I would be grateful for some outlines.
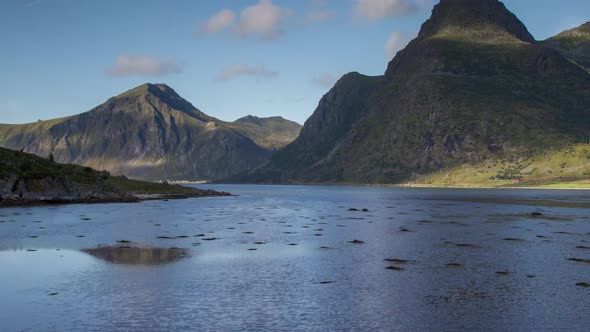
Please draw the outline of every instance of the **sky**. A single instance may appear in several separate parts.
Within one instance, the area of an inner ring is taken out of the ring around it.
[[[49,0],[0,0],[0,123],[25,123],[77,114],[90,110],[112,97],[143,83],[166,83],[202,111],[221,120],[232,121],[245,115],[268,116],[281,116],[302,123],[312,114],[321,98],[343,74],[354,71],[369,75],[382,75],[394,54],[417,34],[437,0],[178,0],[174,1],[130,0],[123,1]],[[540,40],[590,21],[590,0],[504,0],[505,5],[522,20],[536,38]]]

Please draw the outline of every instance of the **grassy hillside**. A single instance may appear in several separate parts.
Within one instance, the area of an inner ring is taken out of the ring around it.
[[[452,187],[535,187],[558,188],[585,188],[590,189],[590,144],[577,144],[558,150],[549,150],[532,158],[516,162],[510,162],[500,159],[492,160],[474,165],[464,165],[448,169],[444,169],[418,179],[407,184],[431,186]]]
[[[302,126],[295,122],[287,120],[281,117],[275,117],[261,118],[254,116],[246,116],[231,123],[227,123],[227,125],[246,135],[253,140],[260,146],[270,150],[277,150],[281,149],[295,140],[299,134]]]

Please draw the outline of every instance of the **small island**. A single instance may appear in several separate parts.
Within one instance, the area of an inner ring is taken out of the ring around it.
[[[51,156],[44,158],[22,152],[0,148],[0,207],[9,206],[20,206],[46,204],[95,203],[127,203],[158,199],[178,199],[196,197],[230,196],[229,193],[210,190],[204,190],[165,183],[156,183],[132,180],[122,176],[113,176],[108,172],[95,170],[91,168],[76,165],[55,163]]]

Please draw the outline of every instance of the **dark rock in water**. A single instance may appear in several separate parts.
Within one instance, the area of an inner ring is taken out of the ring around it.
[[[40,236],[27,236],[30,238],[35,239],[39,237]]]
[[[209,238],[204,238],[201,240],[207,241],[211,241],[216,240],[219,238],[211,237]]]
[[[417,223],[433,223],[433,221],[429,220],[421,220],[417,221]]]
[[[27,249],[28,252],[34,252],[38,250],[35,249]]]
[[[496,275],[503,276],[508,275],[511,273],[508,271],[498,271],[497,270]]]
[[[319,249],[325,250],[332,249],[332,248],[325,246],[321,246]]]
[[[577,250],[578,249],[590,250],[590,247],[584,246],[576,246]]]
[[[534,278],[537,276],[533,275],[527,275],[527,278]]]
[[[365,212],[369,212],[369,209],[365,208],[363,208],[362,211]]]
[[[78,235],[75,237],[79,238],[83,238],[86,236],[82,235]]]
[[[54,296],[60,294],[57,292],[53,292],[48,294],[50,296]]]
[[[449,263],[445,266],[450,267],[464,267],[464,265],[459,263]]]
[[[349,241],[349,243],[354,244],[362,244],[366,243],[364,241],[353,239],[355,240]]]
[[[287,245],[292,246],[296,246],[299,244],[295,243],[290,243]]]
[[[243,234],[254,234],[254,232],[250,231],[247,231],[243,232]]]
[[[526,240],[517,238],[504,238],[505,241],[520,242],[526,242]]]
[[[590,287],[590,283],[584,282],[579,282],[581,283],[576,283],[576,286],[584,287],[586,288]]]
[[[100,246],[96,248],[84,249],[82,251],[97,258],[116,264],[141,265],[154,265],[174,262],[188,255],[188,251],[180,248],[150,248],[128,247]]]
[[[266,242],[262,241],[257,241],[255,242],[254,243],[254,244],[261,245],[266,244]]]
[[[119,240],[115,242],[119,243],[131,243],[131,241],[127,240]]]
[[[313,234],[313,236],[320,237],[318,236],[322,236],[322,234],[316,233],[317,234]]]
[[[543,214],[539,212],[533,212],[532,211],[531,216],[543,216]]]
[[[389,266],[384,269],[390,270],[397,271],[405,271],[405,269],[397,266]]]
[[[251,251],[255,251],[259,249],[255,248],[250,248],[247,250]]]
[[[409,263],[411,261],[407,260],[394,258],[386,258],[388,259],[384,259],[384,261],[392,263],[405,264]]]
[[[590,259],[573,258],[568,258],[569,261],[572,261],[582,263],[590,264]]]
[[[400,227],[399,230],[401,232],[412,232],[412,231],[404,227]]]
[[[454,244],[456,245],[454,246],[461,247],[476,248],[480,246],[472,244],[464,243],[456,243],[458,244]]]
[[[347,210],[352,212],[353,211],[360,211],[356,208],[350,208]]]
[[[336,282],[334,281],[320,281],[319,284],[330,284]]]

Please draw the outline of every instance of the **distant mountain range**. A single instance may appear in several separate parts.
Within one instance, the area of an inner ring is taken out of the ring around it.
[[[323,97],[314,113],[306,122],[298,138],[276,154],[264,165],[228,180],[232,182],[309,183],[411,183],[439,185],[508,185],[514,183],[533,184],[590,179],[590,23],[562,33],[545,41],[537,42],[521,21],[498,0],[442,0],[435,7],[416,38],[390,62],[384,76],[370,77],[355,73],[347,74]]]
[[[56,161],[64,163],[73,163],[135,178],[154,180],[206,180],[224,178],[253,168],[267,161],[271,154],[295,139],[302,127],[298,124],[280,117],[260,118],[250,116],[231,122],[225,122],[205,114],[181,97],[171,88],[164,84],[144,84],[108,100],[101,105],[85,113],[64,118],[21,125],[0,125],[0,146],[23,151],[46,157],[53,153]]]

